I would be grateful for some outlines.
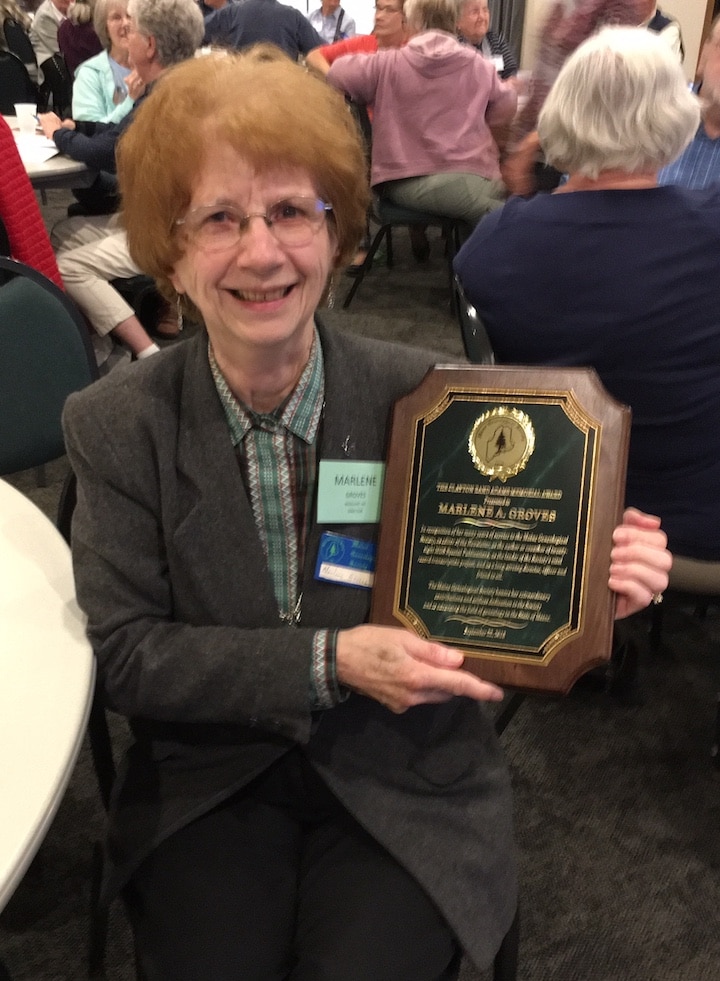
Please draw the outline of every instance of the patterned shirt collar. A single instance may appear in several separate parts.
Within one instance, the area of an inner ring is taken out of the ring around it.
[[[321,416],[324,399],[324,363],[319,335],[316,327],[309,358],[294,389],[283,403],[270,413],[256,413],[234,396],[217,364],[211,344],[208,340],[208,357],[213,378],[228,424],[233,446],[238,446],[253,426],[270,431],[283,427],[291,433],[309,444],[315,440]]]

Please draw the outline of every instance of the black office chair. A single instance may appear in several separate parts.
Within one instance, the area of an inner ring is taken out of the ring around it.
[[[44,112],[50,109],[62,118],[71,114],[72,94],[73,79],[61,54],[54,54],[39,66],[43,79],[40,89],[39,101]]]
[[[36,56],[29,35],[22,25],[12,18],[6,18],[3,24],[3,28],[7,49],[18,57],[25,66],[34,83],[38,76]]]
[[[0,50],[0,115],[15,115],[15,103],[33,103],[37,105],[39,100],[38,90],[29,75],[27,69],[18,56],[9,51]]]

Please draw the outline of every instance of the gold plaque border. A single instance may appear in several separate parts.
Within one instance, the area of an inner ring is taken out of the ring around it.
[[[477,652],[467,648],[466,668],[500,684],[533,690],[567,691],[579,673],[609,658],[612,633],[613,596],[607,588],[607,573],[596,571],[608,567],[612,528],[618,523],[622,510],[630,417],[629,410],[608,396],[591,369],[564,369],[441,365],[431,371],[419,388],[397,404],[391,435],[385,495],[395,486],[390,504],[391,520],[382,522],[371,617],[374,622],[402,624],[423,636],[430,636],[421,617],[412,608],[402,611],[402,562],[398,547],[414,547],[417,506],[409,507],[413,471],[422,472],[425,426],[441,415],[457,399],[485,402],[558,404],[585,438],[582,483],[586,485],[587,467],[591,467],[586,493],[579,509],[575,541],[586,544],[580,581],[576,582],[578,571],[577,543],[573,557],[573,578],[570,608],[574,607],[575,590],[579,588],[577,628],[568,623],[552,632],[544,642],[545,655],[529,657],[502,650]],[[565,653],[585,640],[591,649],[580,668],[576,656],[571,664]],[[600,578],[605,586],[594,585],[592,604],[587,596],[588,580]],[[595,443],[590,462],[587,435],[594,431]],[[397,515],[398,497],[409,506]],[[419,437],[419,461],[415,451]]]
[[[590,503],[593,499],[594,483],[600,450],[601,430],[599,422],[584,411],[571,392],[538,389],[512,393],[512,399],[507,398],[508,393],[501,390],[483,392],[482,398],[476,398],[472,390],[466,388],[446,389],[438,403],[427,412],[418,414],[415,418],[416,433],[419,428],[421,437],[420,470],[424,456],[426,428],[444,413],[455,400],[454,395],[471,394],[469,401],[492,401],[492,397],[501,396],[508,401],[524,404],[556,405],[563,410],[571,423],[582,433],[584,440],[581,483],[584,487],[588,463],[588,434],[593,430],[596,441],[586,501],[580,501],[574,542],[580,542],[584,531],[584,541],[588,541],[590,518]],[[544,654],[540,657],[538,649],[517,645],[516,649],[524,654],[507,653],[504,647],[492,654],[495,659],[518,664],[547,665],[554,657],[556,652],[571,637],[582,633],[584,624],[585,596],[581,580],[578,601],[578,625],[574,629],[569,621],[553,629],[543,642]],[[402,564],[398,564],[395,578],[394,599],[394,613],[397,620],[423,638],[441,640],[432,635],[421,616],[412,606],[407,595],[403,596],[402,583]],[[412,545],[416,539],[417,500],[411,510],[413,521],[411,531],[407,534],[408,523],[406,520],[404,539]],[[574,552],[572,564],[573,573],[570,594],[570,607],[574,606],[577,586],[577,553]],[[490,645],[486,644],[481,652],[469,645],[465,653],[468,658],[483,659]],[[405,476],[408,489],[412,479],[412,458]],[[592,554],[586,554],[583,564],[592,561]],[[490,417],[496,410],[488,410],[481,418]],[[582,524],[583,509],[587,514],[584,530]],[[499,406],[506,413],[513,411],[507,406]]]

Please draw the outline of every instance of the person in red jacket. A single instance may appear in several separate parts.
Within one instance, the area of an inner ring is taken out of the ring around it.
[[[327,75],[330,67],[336,59],[348,54],[365,53],[374,53],[380,48],[401,47],[408,41],[409,34],[403,8],[404,4],[403,0],[381,0],[375,6],[375,14],[373,32],[368,35],[359,35],[314,49],[306,57],[306,63],[311,67],[323,75]]]

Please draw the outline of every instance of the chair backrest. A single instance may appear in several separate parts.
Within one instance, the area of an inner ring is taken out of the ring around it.
[[[3,225],[10,256],[33,267],[60,287],[63,285],[52,246],[31,184],[19,154],[12,131],[4,119],[0,118],[0,159],[2,163],[2,178],[0,182],[0,219]]]
[[[456,275],[454,279],[455,302],[461,333],[466,355],[470,362],[480,364],[495,364],[494,353],[484,325],[475,308],[466,297],[459,279]]]
[[[0,50],[0,113],[4,115],[15,115],[14,103],[26,102],[38,104],[38,91],[21,59],[10,51]]]
[[[364,146],[368,160],[370,160],[372,145],[372,126],[367,106],[362,103],[358,103],[346,96],[346,103],[357,124]]]
[[[3,24],[3,30],[8,50],[14,54],[27,66],[33,65],[37,67],[37,62],[34,50],[29,35],[20,23],[11,18],[6,18]]]
[[[63,455],[65,451],[61,426],[61,414],[67,396],[91,383],[97,376],[97,368],[86,326],[79,312],[60,289],[32,268],[8,258],[0,257],[0,432],[0,474],[8,474],[40,465]]]
[[[52,107],[53,112],[62,117],[71,114],[73,79],[61,54],[57,53],[47,59],[39,66],[43,79],[40,91],[40,100],[44,108]]]

